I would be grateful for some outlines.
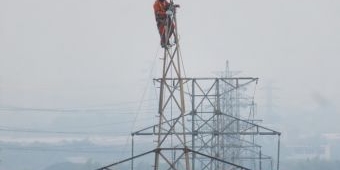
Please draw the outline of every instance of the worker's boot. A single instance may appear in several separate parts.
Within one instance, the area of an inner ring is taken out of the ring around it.
[[[164,48],[169,44],[165,42],[167,41],[166,40],[165,35],[162,35],[161,38],[161,47]]]
[[[177,44],[176,35],[177,34],[173,34],[173,43],[176,44]]]

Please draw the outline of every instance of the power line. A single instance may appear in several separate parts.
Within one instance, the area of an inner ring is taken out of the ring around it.
[[[55,109],[35,108],[15,107],[0,107],[0,112],[27,112],[41,114],[39,113],[44,113],[63,114],[134,114],[136,113],[135,109],[131,108],[132,107],[120,108],[102,108],[82,109]],[[139,112],[150,112],[155,110],[155,108],[139,108]]]
[[[100,135],[107,134],[105,135],[112,134],[117,134],[117,132],[102,132],[104,131],[98,132],[90,132],[72,131],[58,131],[40,130],[36,129],[22,128],[8,127],[4,126],[0,126],[0,131],[12,132],[21,133],[31,133],[48,134],[56,134],[73,135],[87,135],[102,134]],[[126,133],[121,133],[124,134]]]
[[[97,153],[110,154],[114,153],[114,151],[107,149],[92,149],[92,150],[88,148],[63,148],[45,147],[32,147],[34,146],[28,147],[27,147],[9,146],[5,146],[0,149],[5,150],[14,150],[21,151],[38,152],[63,152],[80,153]]]

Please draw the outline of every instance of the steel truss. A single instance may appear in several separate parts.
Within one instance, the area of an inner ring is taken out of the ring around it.
[[[262,147],[256,143],[256,139],[260,136],[278,136],[277,155],[277,170],[279,170],[280,132],[267,128],[258,124],[258,121],[254,119],[255,107],[254,99],[252,94],[247,93],[248,87],[252,85],[257,84],[258,78],[222,76],[221,78],[185,78],[182,74],[182,63],[177,29],[176,12],[175,7],[171,6],[173,14],[168,17],[166,33],[166,44],[164,48],[162,77],[154,80],[158,84],[159,90],[158,123],[154,125],[132,133],[132,157],[100,168],[97,170],[108,170],[119,164],[126,162],[131,161],[131,170],[135,169],[134,160],[148,155],[154,153],[153,170],[163,169],[172,170],[240,170],[257,169],[262,170],[262,160],[272,160],[274,156],[267,156],[262,153]],[[156,135],[156,148],[139,155],[135,155],[134,150],[134,136],[149,136],[153,139]],[[186,111],[186,104],[190,107],[190,111]]]
[[[197,154],[213,161],[217,161],[227,165],[232,168],[234,168],[242,170],[250,170],[250,169],[234,164],[218,158],[195,151],[192,150],[187,148],[159,148],[152,150],[126,159],[120,161],[103,167],[96,170],[112,170],[111,168],[117,165],[121,164],[125,162],[131,161],[140,157],[145,156],[151,153],[161,153],[161,151],[174,151],[174,150],[187,152]],[[176,162],[171,165],[171,169],[177,169],[175,166]],[[166,160],[170,163],[170,159],[169,161],[163,154],[159,154]],[[182,159],[180,156],[179,159]]]
[[[153,80],[159,85],[160,95],[162,91],[162,84],[164,85],[163,89],[167,89],[169,93],[165,99],[167,106],[160,107],[160,111],[166,112],[168,116],[162,115],[163,119],[160,123],[145,128],[132,133],[132,157],[123,161],[131,161],[131,169],[134,169],[133,159],[152,153],[160,157],[158,168],[165,169],[186,169],[185,162],[185,154],[188,154],[191,170],[222,170],[253,169],[251,170],[274,169],[272,161],[276,161],[276,169],[279,170],[280,140],[281,133],[266,127],[259,124],[261,121],[254,119],[255,105],[253,91],[248,89],[257,85],[258,78],[246,77],[232,77],[230,78],[161,78]],[[157,140],[157,147],[160,141],[162,146],[146,153],[134,156],[134,136],[148,136],[152,138],[157,135],[162,140]],[[277,146],[277,156],[274,160],[275,155],[268,156],[262,153],[264,146],[257,144],[257,139],[263,136],[277,136],[278,141]],[[183,101],[189,105],[190,111],[183,113],[180,108],[180,102],[177,101],[181,93],[179,81],[182,81],[183,93]],[[107,169],[122,162],[122,161],[111,165],[101,169]],[[169,165],[164,168],[164,164]],[[265,162],[269,165],[264,166]],[[181,140],[185,137],[186,140]]]
[[[282,133],[257,124],[258,120],[254,120],[255,105],[253,100],[253,96],[245,94],[247,91],[247,87],[257,84],[258,78],[244,77],[238,78],[180,78],[188,89],[184,92],[186,95],[186,103],[190,103],[191,110],[184,115],[186,122],[185,132],[176,132],[170,131],[161,133],[161,135],[182,135],[189,139],[186,144],[191,150],[239,165],[252,169],[263,169],[262,163],[267,160],[267,164],[271,163],[273,156],[267,156],[262,153],[262,147],[256,143],[256,139],[262,136],[278,136]],[[209,159],[193,152],[190,156],[192,169],[228,169],[228,165],[216,160]],[[159,125],[154,125],[135,132],[131,135],[147,136],[160,134],[158,133]],[[278,154],[276,159],[277,165],[277,169],[279,169],[279,140],[278,139],[277,151]],[[164,122],[164,124],[170,124],[176,122],[176,118]],[[165,81],[174,82],[178,82],[177,78],[167,79]],[[161,84],[162,79],[155,79],[155,81]],[[248,117],[246,120],[240,117]],[[268,169],[274,169],[270,165]]]

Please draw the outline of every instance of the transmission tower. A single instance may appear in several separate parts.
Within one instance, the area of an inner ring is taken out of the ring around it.
[[[172,11],[172,15],[167,16],[167,23],[165,35],[165,41],[166,45],[164,48],[163,67],[162,76],[159,80],[160,81],[159,106],[158,114],[159,118],[157,137],[157,146],[155,156],[154,170],[158,170],[161,162],[166,163],[170,169],[183,169],[190,170],[189,156],[185,131],[185,122],[184,118],[185,110],[185,106],[182,69],[180,52],[180,48],[177,30],[176,9],[172,0],[170,2],[170,10]],[[175,42],[174,44],[170,45],[171,42]],[[175,144],[176,149],[173,148]],[[174,31],[173,29],[174,24]]]
[[[261,146],[257,144],[255,139],[259,136],[266,136],[275,135],[280,136],[280,132],[275,131],[258,124],[254,118],[254,101],[252,96],[243,95],[248,86],[252,84],[257,84],[258,78],[248,77],[234,77],[229,74],[228,64],[224,75],[216,78],[188,78],[183,75],[183,70],[177,26],[176,9],[172,0],[170,2],[170,9],[172,12],[168,15],[165,36],[165,45],[163,46],[162,67],[162,74],[160,78],[154,80],[159,88],[158,119],[158,123],[132,133],[132,157],[106,166],[97,170],[108,170],[112,167],[125,162],[131,161],[131,169],[134,170],[134,159],[154,154],[152,166],[154,170],[249,170],[262,170],[262,160],[267,159],[272,159],[272,157],[262,154]],[[134,135],[156,137],[156,148],[138,155],[134,155]],[[280,140],[278,140],[277,165],[277,170],[279,170],[279,154]],[[186,104],[190,110],[186,111]],[[274,168],[266,168],[271,170]],[[249,118],[244,119],[245,116]]]

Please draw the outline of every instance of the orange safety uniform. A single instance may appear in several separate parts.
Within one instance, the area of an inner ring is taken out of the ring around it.
[[[170,3],[165,0],[164,1],[158,0],[156,0],[153,6],[155,14],[156,19],[157,23],[160,19],[163,20],[161,19],[166,19],[166,12],[170,5]]]
[[[165,34],[167,24],[172,26],[171,27],[171,28],[169,36],[170,37],[174,29],[174,23],[169,19],[171,18],[167,18],[166,12],[170,6],[170,3],[166,0],[160,1],[162,0],[156,0],[153,6],[158,29],[159,33],[161,37],[161,45],[164,46],[165,46]]]

